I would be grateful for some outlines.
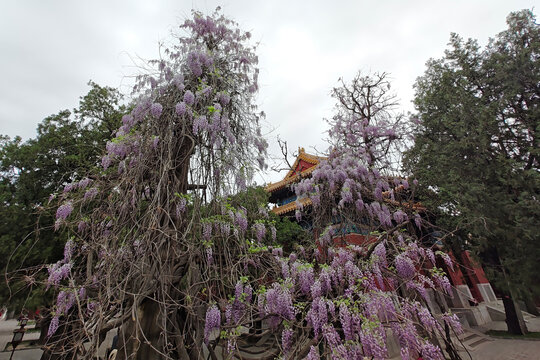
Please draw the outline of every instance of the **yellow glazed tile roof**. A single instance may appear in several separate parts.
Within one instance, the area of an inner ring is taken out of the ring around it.
[[[274,214],[278,215],[282,215],[293,211],[296,211],[297,207],[296,201],[292,202],[278,207],[276,207],[271,210]],[[312,201],[308,198],[305,198],[300,200],[303,206],[308,206],[312,205]]]
[[[304,148],[299,148],[299,154],[292,167],[287,174],[284,179],[275,183],[268,184],[265,188],[267,192],[272,192],[280,189],[299,180],[303,177],[305,177],[315,170],[320,161],[326,159],[325,157],[321,157],[309,154],[305,152]],[[300,173],[298,173],[294,170],[296,170],[301,160],[314,165],[314,166],[304,170]]]

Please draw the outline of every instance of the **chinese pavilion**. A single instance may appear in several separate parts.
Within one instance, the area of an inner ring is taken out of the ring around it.
[[[265,189],[270,193],[269,201],[275,204],[274,208],[270,210],[277,215],[282,216],[293,216],[297,208],[296,200],[296,196],[290,185],[297,183],[303,178],[309,177],[321,161],[327,158],[308,154],[305,152],[304,148],[299,148],[299,153],[291,169],[281,181],[274,183],[268,184]],[[307,199],[303,201],[304,205],[310,205],[311,201]]]

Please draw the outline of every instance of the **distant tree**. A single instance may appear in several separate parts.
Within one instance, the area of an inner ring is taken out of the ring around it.
[[[391,89],[391,85],[388,74],[383,72],[366,75],[360,72],[347,84],[343,79],[339,79],[340,85],[332,90],[331,95],[336,99],[335,114],[328,122],[331,128],[329,132],[329,142],[335,149],[346,148],[355,148],[358,157],[367,165],[385,173],[395,175],[400,171],[401,155],[407,142],[410,138],[410,128],[408,120],[399,109],[399,103],[396,95]]]
[[[271,216],[274,220],[274,224],[277,233],[276,242],[284,251],[288,253],[296,250],[298,246],[306,245],[306,243],[313,243],[314,239],[313,234],[309,231],[303,228],[296,222],[291,220],[287,217],[281,217],[271,214]]]
[[[540,30],[532,11],[524,10],[508,15],[508,29],[500,33],[482,50],[474,40],[463,41],[457,34],[452,34],[449,48],[442,59],[428,61],[426,73],[416,82],[417,133],[414,146],[406,155],[406,168],[422,180],[426,205],[439,211],[438,219],[449,227],[461,229],[461,239],[467,239],[480,255],[492,281],[503,294],[509,331],[518,334],[525,332],[524,322],[518,320],[519,309],[512,300],[524,289],[531,296],[540,294],[540,278],[536,269],[540,252],[540,166],[539,162],[540,146]]]
[[[25,273],[16,270],[55,261],[62,257],[62,251],[67,239],[66,233],[55,233],[52,224],[54,217],[54,210],[49,207],[49,196],[55,192],[63,189],[66,184],[78,180],[92,168],[99,164],[106,140],[112,137],[114,131],[119,125],[125,108],[121,103],[121,96],[117,90],[89,82],[91,89],[80,101],[79,108],[74,110],[74,116],[69,110],[64,110],[43,120],[38,126],[36,138],[25,142],[19,137],[12,139],[3,135],[0,144],[0,207],[2,211],[0,222],[0,265],[3,286],[0,286],[0,304],[4,303],[9,304],[10,309],[34,308],[42,304],[43,299],[40,291],[29,292],[26,287],[36,285],[25,283]],[[6,279],[14,280],[7,286]]]

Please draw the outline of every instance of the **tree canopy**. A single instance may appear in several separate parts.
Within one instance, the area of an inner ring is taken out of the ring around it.
[[[390,175],[395,175],[399,174],[402,153],[411,136],[409,123],[405,116],[399,110],[399,103],[396,95],[392,92],[387,73],[376,73],[367,75],[360,72],[348,83],[340,79],[340,85],[332,90],[331,95],[336,99],[335,114],[328,122],[330,126],[329,135],[329,141],[336,149],[345,148],[354,148],[356,152],[355,156],[369,166]]]
[[[499,33],[483,50],[474,39],[465,41],[455,34],[451,36],[449,47],[443,58],[429,61],[424,75],[417,80],[415,101],[417,121],[415,144],[406,157],[406,168],[422,180],[426,203],[433,209],[438,209],[439,221],[444,221],[447,227],[461,229],[459,246],[472,245],[482,257],[492,279],[498,288],[505,291],[523,289],[538,295],[540,291],[538,273],[535,268],[540,251],[538,225],[540,218],[539,132],[540,128],[540,29],[531,10],[525,10],[508,15],[508,29]]]
[[[0,268],[4,276],[2,281],[6,286],[0,286],[0,304],[9,304],[11,309],[24,307],[33,308],[41,304],[43,298],[39,291],[30,294],[36,300],[28,300],[24,282],[11,282],[11,288],[5,283],[6,279],[21,279],[23,274],[15,270],[58,260],[61,256],[63,247],[67,239],[65,234],[55,234],[51,222],[54,217],[54,210],[50,209],[50,195],[61,189],[67,184],[79,179],[98,164],[106,141],[119,125],[122,114],[125,110],[121,102],[121,95],[114,89],[89,82],[90,90],[80,101],[79,108],[72,112],[65,110],[46,118],[38,125],[36,138],[25,141],[18,137],[12,139],[3,135],[0,145],[0,206],[2,210],[2,218],[0,224]]]

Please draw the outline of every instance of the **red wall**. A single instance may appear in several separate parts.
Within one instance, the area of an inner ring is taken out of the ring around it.
[[[486,276],[481,266],[473,259],[468,251],[463,251],[462,256],[463,264],[469,269],[468,273],[474,283],[490,283]]]
[[[314,166],[314,164],[309,163],[301,159],[298,164],[297,168],[295,170],[295,174],[296,174]],[[294,177],[294,174],[293,175]]]
[[[450,278],[451,282],[454,286],[461,285],[467,285],[464,275],[461,270],[453,254],[449,253],[450,256],[454,264],[454,271],[445,265],[444,266],[445,269],[447,273]]]
[[[352,233],[341,236],[338,236],[333,239],[334,245],[338,246],[342,246],[353,245],[362,246],[371,244],[377,240],[377,237]]]

